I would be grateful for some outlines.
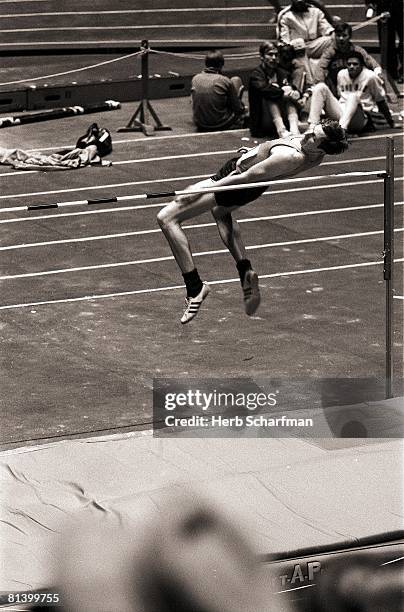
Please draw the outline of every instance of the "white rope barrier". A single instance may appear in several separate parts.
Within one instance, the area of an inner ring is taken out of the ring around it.
[[[161,55],[166,55],[176,57],[180,59],[191,59],[204,60],[206,57],[206,53],[205,55],[201,55],[171,52],[165,51],[161,51],[151,48],[149,50],[150,53]],[[237,54],[233,54],[225,55],[225,60],[228,61],[234,59],[240,60],[245,59],[257,58],[259,55],[258,50],[253,52],[249,52]]]
[[[19,84],[28,84],[32,82],[72,74],[83,71],[93,69],[120,61],[135,57],[145,52],[141,50],[136,52],[94,64],[75,69],[40,76],[27,79],[22,79],[5,82],[0,83],[0,87]],[[161,51],[153,49],[149,49],[149,52],[155,54],[172,56],[183,59],[204,60],[206,56],[204,55],[195,55],[171,52]],[[232,54],[225,57],[226,61],[239,60],[257,58],[258,56],[258,52],[246,52],[248,53]]]
[[[28,79],[22,79],[5,82],[0,83],[0,87],[19,84],[28,83],[35,81],[73,74],[81,71],[94,69],[99,67],[128,59],[145,53],[141,50],[120,57],[75,69],[49,74]],[[201,60],[205,60],[205,55],[181,53],[162,51],[150,48],[148,51],[150,53],[175,57],[183,59]],[[390,16],[388,12],[383,13],[353,26],[351,30],[356,31],[370,25],[376,23],[380,20]],[[226,61],[249,59],[258,57],[258,51],[253,52],[237,53],[226,55]]]
[[[390,13],[386,12],[384,12],[370,19],[368,19],[353,26],[352,27],[352,31],[356,31],[365,27],[372,24],[376,23],[380,20],[385,18],[390,17]]]
[[[23,79],[0,83],[0,86],[12,85],[13,84],[29,83],[35,81],[61,76],[99,67],[102,66],[127,59],[141,54],[143,51],[139,51],[121,57],[108,60],[84,67],[56,73],[41,76],[28,79]]]

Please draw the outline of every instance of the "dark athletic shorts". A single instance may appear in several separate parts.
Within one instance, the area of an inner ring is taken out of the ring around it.
[[[259,187],[255,188],[243,189],[238,190],[224,191],[215,193],[215,199],[217,204],[224,207],[243,206],[255,200],[266,191],[267,187]],[[210,178],[214,181],[218,181],[227,176],[236,169],[236,164],[239,158],[238,156],[227,161],[219,170],[216,174]]]

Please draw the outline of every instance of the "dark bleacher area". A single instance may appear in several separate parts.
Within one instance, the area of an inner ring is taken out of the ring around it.
[[[141,0],[72,0],[68,2],[57,0],[0,0],[0,53],[2,57],[2,68],[0,88],[0,113],[67,106],[113,99],[123,102],[141,99],[140,58],[134,57],[89,69],[84,68],[139,50],[141,39],[149,39],[151,49],[189,53],[199,51],[200,59],[181,56],[150,54],[149,94],[152,99],[189,95],[192,76],[202,68],[204,51],[214,47],[222,49],[225,55],[225,73],[239,74],[246,83],[250,72],[258,63],[258,44],[265,39],[275,39],[274,12],[269,0],[256,0],[248,6],[246,0],[151,0],[147,3]],[[364,6],[361,0],[351,4],[345,0],[333,0],[325,3],[331,13],[356,26],[364,17]],[[354,32],[353,40],[377,53],[377,27],[372,24]],[[244,54],[250,55],[244,58],[231,59],[231,54]],[[66,70],[81,70],[66,75]],[[284,7],[289,3],[281,0]]]
[[[236,46],[254,44],[263,39],[275,38],[275,26],[269,22],[274,12],[268,0],[256,0],[250,5],[244,0],[153,0],[146,3],[140,0],[72,0],[65,2],[57,0],[0,1],[0,53],[4,54],[50,52],[68,52],[88,50],[103,50],[107,51],[137,47],[141,39],[147,38],[157,47],[191,47]],[[352,3],[342,0],[332,0],[326,3],[332,13],[353,24],[364,20],[364,6],[362,0]],[[375,44],[377,39],[376,25],[372,25],[358,31],[354,39],[367,46]]]

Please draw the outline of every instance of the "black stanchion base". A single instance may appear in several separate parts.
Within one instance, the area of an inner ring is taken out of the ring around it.
[[[145,135],[150,136],[156,131],[160,131],[171,130],[171,127],[163,125],[154,109],[148,99],[142,99],[136,111],[132,116],[126,127],[118,128],[117,132],[125,132],[142,131]],[[155,124],[154,126],[145,122],[145,119],[147,119],[149,112]]]
[[[142,123],[141,121],[135,120],[133,123],[127,126],[118,128],[116,132],[136,132],[141,131],[147,136],[153,135],[155,131],[171,131],[173,128],[164,125],[158,126],[154,126],[150,124]]]

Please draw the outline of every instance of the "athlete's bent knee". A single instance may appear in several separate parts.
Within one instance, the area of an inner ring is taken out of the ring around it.
[[[169,225],[178,223],[175,213],[172,206],[173,202],[172,202],[159,211],[157,215],[157,220],[160,227],[163,230],[169,227]]]
[[[165,207],[159,211],[157,215],[157,220],[159,225],[161,229],[164,229],[167,225],[169,221],[169,215],[167,214],[166,207]]]

